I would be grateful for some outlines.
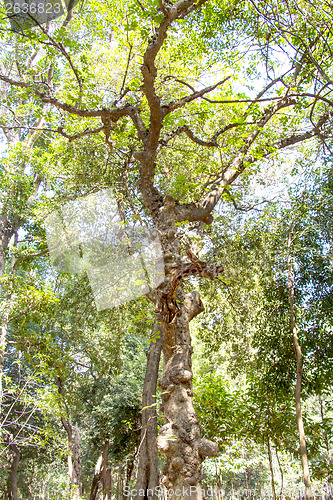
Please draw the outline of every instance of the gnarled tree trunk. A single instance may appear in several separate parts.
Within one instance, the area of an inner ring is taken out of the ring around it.
[[[156,321],[162,328],[163,374],[159,383],[162,395],[164,422],[156,441],[158,450],[166,456],[166,462],[163,467],[163,475],[162,482],[169,491],[168,499],[190,498],[197,500],[202,499],[201,478],[201,465],[205,456],[218,456],[218,445],[202,438],[201,429],[193,406],[192,369],[191,356],[193,351],[191,340],[189,322],[204,309],[198,292],[184,294],[181,284],[186,277],[194,275],[214,280],[224,267],[202,262],[187,248],[187,254],[191,262],[186,262],[181,254],[181,246],[177,234],[175,202],[172,196],[165,196],[161,207],[160,200],[156,199],[153,191],[150,201],[151,212],[160,236],[163,251],[165,267],[165,281],[156,291]],[[154,491],[146,490],[146,498],[154,498]],[[155,414],[153,410],[146,414],[146,419]],[[153,445],[154,459],[157,463],[156,449]],[[150,393],[150,404],[155,404]],[[143,450],[144,457],[149,455]],[[152,434],[153,442],[156,430]],[[137,490],[138,495],[143,494]],[[152,484],[156,484],[156,478]],[[157,373],[156,369],[152,376]],[[148,371],[146,376],[150,377]]]

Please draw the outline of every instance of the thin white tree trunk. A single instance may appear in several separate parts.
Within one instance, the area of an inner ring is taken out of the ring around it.
[[[13,461],[11,467],[10,478],[11,484],[12,500],[19,500],[18,491],[17,478],[17,474],[20,457],[20,453],[18,448],[16,444],[11,442],[10,447],[11,448],[13,455]]]
[[[4,304],[4,309],[1,316],[0,335],[0,407],[1,407],[3,395],[2,376],[3,372],[4,360],[6,345],[7,333],[9,321],[9,317],[8,304],[8,303]]]
[[[269,462],[271,477],[272,498],[272,500],[276,500],[275,482],[274,479],[274,471],[273,466],[272,455],[269,437],[267,440],[267,447]]]
[[[139,460],[137,477],[135,489],[137,493],[132,500],[140,500],[142,491],[151,493],[149,497],[152,500],[158,500],[157,489],[159,481],[158,452],[156,442],[158,432],[157,421],[156,399],[157,385],[162,344],[162,314],[156,313],[149,350],[147,354],[147,360],[146,371],[143,389],[141,422],[142,426],[141,435],[141,439],[139,447]]]
[[[296,378],[295,395],[296,419],[299,436],[301,461],[303,470],[303,475],[306,492],[306,500],[312,500],[313,498],[311,491],[311,482],[308,461],[305,435],[302,415],[301,402],[302,377],[303,371],[303,356],[297,332],[294,299],[295,290],[294,283],[294,272],[292,255],[293,233],[293,223],[291,223],[289,228],[288,243],[288,287],[292,334],[293,344],[296,360]]]

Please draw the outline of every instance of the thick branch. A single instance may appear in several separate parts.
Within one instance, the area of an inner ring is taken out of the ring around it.
[[[13,86],[20,88],[27,89],[41,99],[42,102],[51,104],[58,108],[75,115],[83,117],[100,117],[109,118],[114,122],[118,121],[121,117],[128,116],[135,116],[137,120],[137,110],[134,106],[127,104],[121,107],[112,109],[104,108],[93,110],[85,109],[81,109],[66,103],[64,103],[53,97],[35,88],[30,84],[21,81],[17,81],[4,75],[0,75],[0,80],[1,80]]]
[[[76,134],[71,135],[64,131],[63,127],[58,127],[57,129],[38,127],[39,126],[34,127],[20,125],[7,127],[6,126],[6,130],[17,130],[21,129],[28,130],[34,132],[45,132],[58,133],[62,135],[66,138],[71,142],[84,136],[96,134],[106,129],[104,125],[96,128],[97,129],[86,129],[83,131]]]
[[[259,211],[261,209],[256,208],[257,206],[272,202],[274,198],[270,200],[266,200],[266,199],[248,206],[239,206],[229,190],[230,189],[224,189],[224,193],[228,196],[234,207],[237,211],[246,212],[252,211],[253,210],[257,210]]]
[[[30,258],[35,258],[46,255],[49,251],[49,249],[47,249],[38,253],[32,253],[21,257],[16,260],[15,261],[12,267],[12,272],[18,264]]]
[[[75,0],[69,0],[67,7],[67,14],[65,19],[62,25],[63,28],[67,27],[71,20],[73,15],[73,10],[75,2]]]

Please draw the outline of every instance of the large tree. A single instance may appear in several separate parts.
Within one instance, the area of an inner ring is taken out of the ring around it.
[[[201,429],[193,405],[190,321],[204,309],[198,293],[185,293],[183,283],[189,275],[213,280],[224,271],[219,262],[202,262],[192,249],[190,239],[184,237],[183,227],[198,231],[214,221],[213,213],[221,199],[233,195],[229,192],[236,181],[249,182],[267,159],[285,149],[315,138],[325,139],[329,134],[331,122],[331,77],[325,49],[332,35],[322,1],[314,7],[306,3],[285,3],[264,13],[247,2],[178,0],[174,3],[161,0],[120,3],[87,2],[75,12],[69,11],[65,22],[39,26],[28,32],[12,36],[7,34],[5,59],[17,60],[0,77],[5,88],[17,89],[26,100],[38,106],[50,130],[62,137],[55,144],[50,160],[64,168],[59,176],[67,176],[68,161],[78,156],[85,138],[90,145],[89,154],[80,159],[83,170],[81,177],[94,173],[94,163],[104,159],[109,184],[115,189],[117,198],[127,209],[156,229],[163,249],[165,276],[163,283],[149,295],[155,306],[156,318],[148,360],[143,402],[143,424],[137,487],[148,497],[156,498],[154,487],[158,485],[156,438],[157,427],[154,401],[161,348],[164,356],[163,375],[159,382],[163,395],[164,425],[157,440],[157,447],[166,457],[162,482],[171,491],[170,498],[201,499],[201,464],[205,456],[217,456],[217,445],[201,437]],[[14,51],[13,37],[22,37],[26,60],[16,43]],[[316,6],[313,30],[307,30],[307,20]],[[303,35],[299,39],[289,29],[293,22]],[[247,77],[256,90],[244,84]],[[42,108],[41,102],[51,107],[52,112]],[[60,147],[64,138],[68,139],[70,144]],[[96,189],[91,175],[90,190]],[[31,58],[36,62],[29,66]]]

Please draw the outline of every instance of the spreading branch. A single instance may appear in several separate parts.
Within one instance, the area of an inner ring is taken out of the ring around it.
[[[82,117],[100,117],[109,118],[114,122],[125,116],[135,115],[137,111],[133,105],[126,104],[118,108],[108,109],[110,108],[103,108],[94,110],[86,109],[81,109],[77,107],[60,101],[56,98],[45,93],[36,88],[31,84],[15,80],[3,74],[0,74],[0,80],[1,80],[15,87],[26,89],[38,97],[42,102],[50,104],[71,114]]]
[[[278,110],[290,105],[294,102],[288,99],[283,103],[266,111],[262,120],[258,123],[257,130],[252,133],[248,138],[245,145],[238,151],[234,157],[225,167],[221,175],[216,178],[213,184],[213,188],[198,201],[183,205],[179,204],[175,204],[175,210],[177,221],[182,221],[187,220],[191,222],[200,221],[211,223],[212,219],[211,213],[223,194],[225,187],[233,183],[248,165],[255,163],[258,159],[258,155],[254,155],[248,152],[251,146],[260,132],[260,130]],[[268,142],[261,147],[260,159],[264,159],[274,152],[310,139],[321,134],[324,126],[329,121],[329,113],[325,113],[318,121],[316,125],[310,130],[293,134],[278,141],[272,142]]]
[[[184,133],[188,136],[190,140],[199,145],[205,147],[218,147],[219,145],[217,141],[218,137],[223,134],[227,131],[240,126],[245,125],[253,125],[253,122],[240,122],[229,124],[215,132],[211,138],[207,140],[203,140],[195,135],[188,125],[179,126],[169,134],[165,138],[160,140],[160,147],[162,148],[166,146],[173,138]]]
[[[199,91],[196,91],[189,95],[171,102],[168,104],[162,106],[163,117],[164,117],[171,112],[175,110],[185,106],[186,104],[198,99],[204,96],[208,93],[216,89],[217,87],[222,85],[232,77],[229,76],[224,79],[220,81],[213,85],[204,88]]]

